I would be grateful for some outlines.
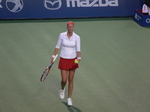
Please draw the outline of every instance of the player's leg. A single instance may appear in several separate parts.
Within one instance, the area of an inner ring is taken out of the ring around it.
[[[61,70],[61,80],[62,78],[61,83],[61,89],[63,90],[65,88],[67,81],[67,79],[68,75],[67,77],[68,71],[69,70]]]
[[[74,84],[73,80],[74,82],[73,78],[74,80],[75,69],[71,69],[70,71],[69,69],[68,82],[68,98],[71,98],[73,89],[73,85]]]
[[[67,81],[68,70],[61,70],[61,79],[62,77],[61,84],[60,95],[60,99],[64,99],[65,95],[65,88]]]
[[[73,90],[74,81],[75,69],[71,69],[73,70],[69,70],[68,81],[68,98],[67,102],[69,106],[72,106],[72,102],[71,98]]]

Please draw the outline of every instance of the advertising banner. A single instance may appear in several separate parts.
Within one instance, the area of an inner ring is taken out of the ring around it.
[[[0,0],[0,19],[32,19],[51,18],[78,18],[97,17],[112,17],[133,16],[135,9],[140,9],[142,6],[143,0]]]
[[[134,17],[133,15],[133,20],[139,24],[139,25],[144,26],[150,26],[150,15],[146,15],[142,14],[142,10],[135,10]]]

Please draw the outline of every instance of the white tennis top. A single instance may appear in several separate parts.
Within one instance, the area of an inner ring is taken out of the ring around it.
[[[67,36],[67,32],[63,32],[62,34],[61,32],[58,38],[57,45],[56,43],[56,48],[60,49],[61,46],[60,58],[61,57],[67,59],[71,59],[77,57],[77,51],[80,51],[80,36],[79,36],[75,33],[73,31],[73,35],[69,38]]]

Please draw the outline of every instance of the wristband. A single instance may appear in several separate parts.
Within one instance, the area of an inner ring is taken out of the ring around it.
[[[81,60],[81,57],[77,57],[77,59]]]
[[[52,55],[52,58],[55,58],[55,55]]]

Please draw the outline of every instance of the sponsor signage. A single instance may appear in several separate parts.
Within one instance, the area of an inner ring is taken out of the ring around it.
[[[50,18],[71,18],[98,17],[110,17],[127,16],[131,16],[134,14],[134,10],[137,9],[141,8],[141,1],[143,0],[137,0],[136,2],[132,0],[0,0],[0,19],[23,19]]]
[[[67,0],[66,3],[67,1],[66,6],[69,7],[101,7],[114,6],[118,6],[118,0],[104,0],[106,1],[102,0]]]
[[[134,17],[133,15],[133,20],[139,24],[139,25],[144,26],[150,26],[150,15],[146,15],[142,14],[142,10],[135,10]]]

